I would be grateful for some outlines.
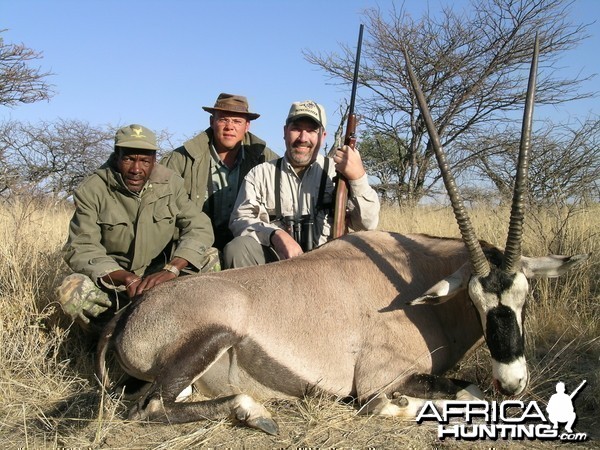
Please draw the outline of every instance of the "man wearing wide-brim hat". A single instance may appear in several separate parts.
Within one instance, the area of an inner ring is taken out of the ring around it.
[[[210,217],[215,235],[215,247],[221,250],[233,237],[228,226],[230,216],[242,181],[251,168],[263,162],[279,157],[268,148],[266,142],[249,132],[251,121],[257,119],[260,115],[250,111],[247,98],[240,95],[220,93],[213,107],[206,106],[202,108],[211,114],[209,128],[188,141],[165,157],[161,162],[182,176],[191,200]]]

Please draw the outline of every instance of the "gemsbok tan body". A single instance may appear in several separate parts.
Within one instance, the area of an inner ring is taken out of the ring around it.
[[[268,433],[277,433],[278,426],[257,399],[299,397],[315,393],[355,398],[364,410],[376,414],[414,416],[419,399],[459,398],[468,399],[482,395],[468,383],[446,379],[442,375],[485,339],[491,352],[494,384],[504,394],[515,395],[525,390],[528,380],[524,351],[523,307],[529,292],[527,277],[556,277],[585,260],[588,255],[529,258],[521,255],[522,197],[526,168],[529,130],[524,127],[522,146],[506,252],[476,239],[454,185],[425,102],[408,64],[409,74],[431,136],[462,235],[460,239],[370,231],[346,235],[300,257],[268,265],[180,278],[153,288],[107,326],[99,344],[97,366],[99,378],[104,379],[104,357],[110,343],[126,373],[151,383],[129,412],[130,419],[150,419],[174,423],[229,416]],[[177,402],[179,394],[192,384],[212,401]],[[531,119],[531,107],[526,109],[524,124]],[[390,400],[395,392],[402,397]]]

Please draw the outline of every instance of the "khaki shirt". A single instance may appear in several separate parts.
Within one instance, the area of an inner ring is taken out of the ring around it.
[[[231,218],[229,226],[235,236],[249,235],[265,246],[270,246],[270,236],[273,231],[285,228],[280,220],[270,221],[276,214],[275,184],[276,160],[258,165],[249,172],[242,183]],[[293,216],[297,221],[303,215],[315,213],[324,165],[325,157],[320,155],[306,170],[300,179],[284,156],[281,178],[281,216]],[[376,193],[369,185],[366,173],[362,178],[349,182],[349,227],[355,231],[375,229],[378,224],[380,204]],[[314,233],[319,246],[330,239],[333,216],[330,209],[323,209],[314,215]],[[335,168],[334,162],[330,159],[324,194],[323,203],[333,205]]]
[[[114,271],[124,269],[141,276],[159,270],[174,257],[184,258],[197,268],[203,267],[205,251],[213,244],[213,234],[210,220],[190,201],[182,178],[164,166],[156,164],[143,191],[139,194],[131,192],[125,185],[120,174],[113,169],[111,159],[86,180],[75,190],[74,199],[76,209],[70,223],[68,240],[63,249],[63,257],[73,272],[85,274],[97,283],[102,276]]]
[[[228,228],[231,213],[236,200],[240,183],[240,167],[244,157],[244,146],[241,145],[233,168],[227,167],[219,157],[212,144],[210,150],[211,156],[209,181],[209,185],[206,196],[206,200],[212,203],[212,207],[205,208],[205,212],[210,211],[212,221],[216,229],[223,227]],[[212,193],[212,198],[210,199]]]

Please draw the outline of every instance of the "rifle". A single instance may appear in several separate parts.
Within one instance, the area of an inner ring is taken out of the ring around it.
[[[339,171],[334,181],[336,185],[335,194],[334,221],[333,222],[333,238],[338,238],[347,232],[346,220],[346,210],[348,194],[348,181]],[[359,29],[359,34],[355,62],[355,66],[349,107],[344,145],[347,145],[354,149],[356,142],[356,131],[357,121],[354,109],[359,69],[363,30],[364,26],[362,23]]]
[[[586,384],[587,380],[583,380],[581,384],[580,384],[569,396],[572,400],[575,396],[585,384]]]

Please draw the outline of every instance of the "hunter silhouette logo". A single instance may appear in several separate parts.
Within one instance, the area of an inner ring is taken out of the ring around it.
[[[146,136],[142,134],[142,129],[141,127],[139,128],[132,128],[133,133],[132,137],[139,138],[145,138]]]
[[[565,428],[566,433],[572,433],[572,428],[577,418],[572,401],[586,383],[586,380],[583,381],[570,395],[565,393],[565,383],[559,381],[556,385],[556,393],[552,395],[546,408],[549,420],[553,423],[553,429],[558,429],[558,423],[566,423]]]
[[[438,423],[438,438],[442,440],[449,438],[460,440],[510,439],[517,440],[539,440],[584,441],[588,439],[587,433],[572,431],[577,418],[572,401],[585,385],[587,380],[583,380],[571,394],[565,393],[565,383],[559,381],[556,385],[556,393],[551,396],[545,409],[536,401],[506,400],[501,402],[480,400],[472,401],[448,401],[436,405],[434,401],[427,401],[417,414],[416,421],[419,425],[425,421],[434,421]],[[564,423],[564,431],[559,431],[559,423]]]

